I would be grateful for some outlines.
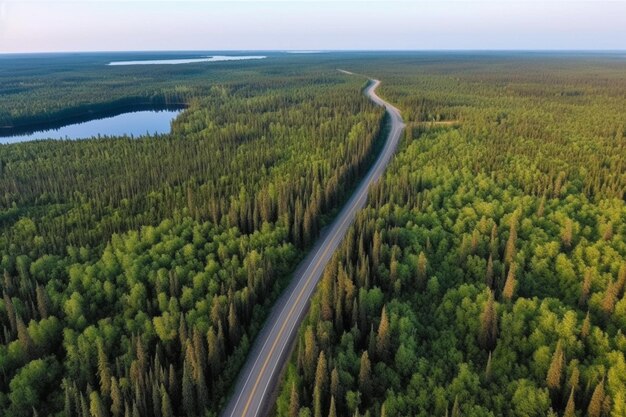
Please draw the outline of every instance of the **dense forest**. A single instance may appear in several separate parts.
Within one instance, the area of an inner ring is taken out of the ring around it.
[[[141,76],[137,68],[110,67],[78,59],[75,69],[68,57],[50,60],[49,67],[15,75],[15,84],[36,86],[11,93],[18,98],[9,102],[0,94],[5,121],[46,120],[91,99],[107,108],[115,107],[118,100],[137,95],[167,97],[173,86],[184,92],[186,110],[174,121],[170,135],[92,139],[75,141],[38,141],[0,146],[0,416],[153,417],[215,415],[223,404],[255,334],[298,261],[368,167],[379,148],[383,113],[360,93],[365,79],[340,74],[333,68],[299,64],[239,63],[235,72],[232,64],[182,66],[178,69],[155,67],[154,74]],[[124,85],[106,96],[100,82]],[[28,65],[17,58],[12,66]]]
[[[613,57],[535,54],[465,56],[436,54],[354,63],[343,67],[382,79],[381,96],[400,107],[408,124],[403,142],[385,177],[370,191],[370,199],[326,269],[301,329],[284,378],[274,413],[281,417],[517,416],[626,417],[626,62]]]

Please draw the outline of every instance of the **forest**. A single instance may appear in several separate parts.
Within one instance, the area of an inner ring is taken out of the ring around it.
[[[617,417],[626,416],[626,67],[625,60],[608,56],[522,54],[469,56],[437,54],[407,55],[347,64],[343,67],[381,79],[381,96],[401,108],[407,127],[401,147],[383,179],[370,191],[369,201],[324,272],[299,333],[273,414],[282,417],[518,416]]]
[[[131,417],[218,416],[257,333],[298,263],[362,177],[380,148],[385,115],[361,94],[366,78],[338,73],[338,67],[381,80],[379,95],[400,108],[407,127],[401,144],[383,179],[370,190],[368,201],[323,274],[285,370],[273,414],[280,417],[520,416],[624,417],[626,409],[626,62],[617,55],[572,53],[353,52],[287,56],[275,53],[260,61],[139,67],[106,67],[111,60],[163,58],[166,54],[105,54],[0,56],[0,128],[64,122],[88,113],[113,112],[120,107],[180,105],[187,109],[173,122],[171,134],[136,137],[98,137],[75,141],[34,141],[0,147],[0,417]]]
[[[50,59],[49,66],[15,76],[14,84],[31,88],[11,92],[15,99],[0,94],[5,123],[17,125],[27,120],[44,121],[66,112],[74,116],[87,99],[107,109],[126,97],[169,97],[174,90],[183,91],[186,109],[173,123],[171,134],[139,137],[101,137],[75,141],[38,141],[0,146],[0,326],[0,416],[126,417],[213,416],[220,410],[257,331],[295,266],[368,167],[380,147],[379,132],[384,122],[383,113],[361,94],[366,79],[339,74],[335,69],[293,62],[289,65],[274,62],[246,64],[234,72],[231,62],[210,67],[190,65],[178,70],[158,68],[145,77],[135,68],[104,67],[96,57]],[[102,96],[103,82],[121,86]],[[29,67],[17,58],[10,65]],[[6,72],[0,78],[13,80]]]

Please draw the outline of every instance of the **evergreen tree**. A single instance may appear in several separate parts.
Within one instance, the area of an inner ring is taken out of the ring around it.
[[[555,390],[561,388],[562,371],[564,363],[564,354],[562,348],[561,342],[559,341],[553,354],[552,358],[547,374],[546,381],[548,388]]]
[[[372,381],[371,380],[371,363],[367,351],[364,351],[362,355],[360,360],[359,375],[358,379],[359,383],[359,391],[363,394],[364,398],[369,398],[371,394]]]
[[[601,380],[596,386],[594,390],[588,406],[587,412],[589,417],[601,417],[603,409],[603,404],[605,399],[604,388],[604,380]]]
[[[123,399],[121,391],[118,383],[116,377],[111,377],[110,381],[110,390],[111,406],[110,411],[114,417],[118,417],[122,415],[123,409]]]
[[[517,282],[516,279],[516,264],[511,262],[509,269],[509,273],[508,271],[507,277],[502,293],[503,299],[507,301],[511,301],[513,297]]]
[[[570,391],[570,393],[564,412],[563,417],[575,417],[575,412],[574,391],[574,387],[572,387]]]
[[[335,403],[335,399],[334,396],[331,396],[330,407],[328,416],[331,417],[337,417],[336,407]]]
[[[385,361],[387,359],[390,351],[391,345],[391,339],[388,316],[387,318],[386,306],[383,306],[382,312],[377,334],[376,341],[376,346],[377,356]]]
[[[497,335],[497,315],[494,303],[493,293],[489,290],[489,296],[487,301],[484,306],[483,311],[480,317],[480,327],[479,342],[483,349],[492,351],[495,346]]]
[[[292,384],[291,394],[290,398],[288,416],[291,417],[298,417],[300,407],[299,403],[299,399],[298,392],[296,388],[295,384],[296,383]]]

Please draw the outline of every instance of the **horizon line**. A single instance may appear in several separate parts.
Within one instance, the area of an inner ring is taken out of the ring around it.
[[[77,54],[110,53],[179,53],[234,52],[258,52],[289,53],[298,52],[312,55],[324,53],[359,52],[373,52],[377,53],[382,52],[567,52],[590,53],[626,53],[626,49],[587,49],[565,48],[514,48],[510,49],[496,48],[458,48],[408,49],[362,49],[360,48],[350,49],[270,49],[256,48],[256,49],[156,49],[130,50],[117,49],[105,50],[69,50],[47,51],[33,51],[11,52],[0,51],[0,55],[32,55],[55,54]]]

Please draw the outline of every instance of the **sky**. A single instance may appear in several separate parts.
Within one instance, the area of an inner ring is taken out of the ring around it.
[[[0,0],[0,53],[19,52],[179,50],[464,50],[626,50],[626,1],[508,0],[475,1],[471,0],[347,0],[342,1],[316,0],[243,1],[191,0],[165,1],[138,0]]]

